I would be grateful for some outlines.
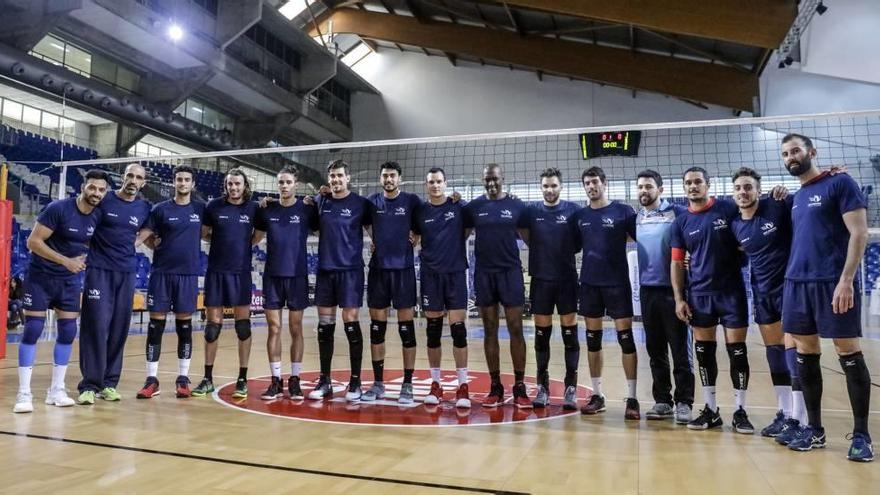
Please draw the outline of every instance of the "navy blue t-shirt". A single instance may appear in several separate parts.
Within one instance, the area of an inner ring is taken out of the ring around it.
[[[791,213],[792,197],[780,201],[770,198],[761,199],[754,216],[746,221],[739,215],[734,218],[731,224],[731,228],[743,251],[749,259],[751,267],[750,272],[751,286],[756,294],[765,294],[782,288],[791,245]]]
[[[370,204],[366,198],[352,192],[343,199],[335,199],[331,196],[318,196],[317,201],[319,220],[319,270],[349,270],[363,267],[363,226],[370,223]]]
[[[399,269],[410,268],[414,266],[413,247],[409,240],[409,235],[413,227],[413,216],[421,201],[416,195],[402,191],[393,199],[386,198],[383,193],[377,193],[370,196],[369,201],[371,205],[370,213],[372,228],[372,235],[375,251],[371,259],[371,265],[383,269]]]
[[[146,227],[154,233],[161,241],[154,251],[152,267],[152,272],[159,273],[186,275],[199,275],[201,271],[200,259],[201,253],[200,245],[202,218],[205,208],[205,203],[191,200],[187,205],[179,205],[172,199],[156,204],[150,214]]]
[[[795,193],[792,209],[792,224],[793,230],[792,247],[785,278],[794,281],[838,281],[844,267],[850,235],[843,220],[843,214],[862,208],[867,208],[867,202],[858,185],[852,177],[846,174],[830,175],[824,172],[823,175],[804,185]]]
[[[741,273],[742,259],[736,239],[730,227],[730,223],[738,214],[738,207],[732,202],[711,198],[709,207],[696,213],[688,210],[678,215],[671,230],[670,244],[672,248],[683,249],[690,253],[688,288],[692,295],[715,295],[734,290],[745,290]]]
[[[492,200],[483,195],[468,203],[465,209],[465,227],[474,228],[475,234],[475,247],[476,269],[487,272],[497,272],[506,271],[512,268],[521,268],[521,261],[519,256],[518,235],[517,228],[527,228],[526,206],[520,199],[515,199],[508,195],[501,199]]]
[[[264,273],[271,276],[282,277],[308,276],[307,255],[307,240],[309,233],[317,228],[317,214],[315,205],[310,206],[303,203],[302,199],[298,199],[293,205],[285,207],[279,202],[274,202],[257,212],[255,224],[255,229],[266,233],[267,257]]]
[[[570,280],[577,277],[575,253],[580,250],[580,238],[574,220],[575,215],[582,207],[572,202],[562,200],[557,205],[547,206],[543,202],[530,205],[527,211],[529,235],[529,273],[532,278],[551,281]]]
[[[70,258],[74,258],[89,252],[89,242],[95,231],[99,218],[97,208],[88,214],[80,212],[75,197],[54,201],[50,204],[38,215],[37,222],[53,232],[45,241],[46,245],[63,256]],[[32,254],[29,268],[32,273],[39,273],[57,277],[72,277],[77,276],[62,265],[36,255]]]
[[[436,273],[450,273],[459,272],[468,268],[466,248],[464,209],[466,205],[465,201],[453,202],[452,198],[447,198],[446,202],[438,206],[425,202],[420,205],[415,214],[414,231],[421,236],[420,262],[423,270],[427,268]]]
[[[253,201],[245,201],[238,205],[228,203],[224,197],[212,199],[206,206],[203,217],[203,224],[211,229],[210,246],[208,260],[208,271],[220,273],[245,273],[252,271],[252,249],[251,242],[255,218],[259,205]]]
[[[636,213],[630,205],[614,201],[602,208],[594,209],[588,206],[575,213],[574,221],[580,236],[583,252],[580,282],[595,286],[616,286],[629,284],[629,268],[627,258],[627,236],[636,239]]]
[[[88,266],[108,270],[126,272],[135,272],[137,267],[137,260],[135,254],[135,244],[139,230],[145,226],[151,210],[150,203],[137,197],[132,201],[126,201],[118,197],[116,192],[109,192],[98,206],[100,218],[90,245],[91,249],[88,261]]]

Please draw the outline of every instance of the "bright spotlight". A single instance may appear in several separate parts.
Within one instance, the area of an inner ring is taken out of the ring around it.
[[[177,24],[172,24],[168,30],[168,37],[173,41],[178,41],[183,38],[184,33],[183,29]]]

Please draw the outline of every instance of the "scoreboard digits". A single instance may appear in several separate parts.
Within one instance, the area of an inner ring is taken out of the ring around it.
[[[605,156],[637,156],[640,141],[641,131],[609,131],[597,133],[587,133],[579,135],[579,143],[581,155],[583,160]]]

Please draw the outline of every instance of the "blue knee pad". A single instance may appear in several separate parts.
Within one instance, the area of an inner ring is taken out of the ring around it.
[[[67,365],[71,356],[72,345],[77,333],[76,319],[59,319],[57,322],[57,329],[58,333],[54,349],[53,356],[55,365]]]
[[[36,344],[43,330],[45,322],[45,317],[26,316],[26,320],[21,342],[19,348],[19,367],[32,367],[35,360],[36,348]]]

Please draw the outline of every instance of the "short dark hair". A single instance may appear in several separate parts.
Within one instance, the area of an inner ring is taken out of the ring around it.
[[[191,174],[194,179],[196,175],[195,169],[193,167],[186,165],[177,165],[173,170],[172,174],[172,178],[176,177],[177,173],[187,173]]]
[[[544,169],[540,175],[541,178],[549,178],[554,177],[558,178],[561,183],[562,181],[562,176],[561,171],[557,168],[553,167],[549,167]]]
[[[663,181],[662,177],[657,171],[650,169],[645,169],[637,174],[637,179],[641,178],[645,178],[654,180],[656,187],[662,187]]]
[[[285,165],[276,175],[287,174],[293,175],[295,179],[298,178],[298,172],[297,168],[291,165]]]
[[[488,163],[484,168],[484,170],[488,170],[497,169],[503,172],[501,165],[497,163]]]
[[[688,173],[695,172],[700,172],[705,180],[709,183],[710,177],[707,171],[702,167],[697,166],[693,166],[685,170],[682,176],[683,179]]]
[[[440,167],[433,167],[429,169],[427,173],[429,174],[436,173],[441,173],[443,176],[444,180],[446,180],[445,173],[444,169]]]
[[[606,183],[606,176],[604,170],[600,167],[594,166],[587,169],[582,173],[581,179],[582,183],[586,177],[598,177],[603,184]]]
[[[349,165],[345,161],[341,159],[337,159],[330,162],[327,167],[327,173],[334,169],[343,168],[347,176],[349,173]]]
[[[758,182],[762,181],[761,180],[761,175],[755,170],[751,168],[747,167],[740,167],[732,176],[732,181],[736,181],[740,177],[746,176],[751,177]]]
[[[381,164],[379,171],[387,169],[394,170],[399,174],[397,175],[402,175],[402,168],[397,162],[393,161],[388,161]]]
[[[796,138],[801,140],[808,149],[813,149],[814,147],[812,140],[808,137],[801,134],[795,133],[787,133],[782,139],[781,143],[783,144]]]
[[[84,179],[85,181],[92,180],[103,180],[109,185],[111,184],[110,175],[106,171],[99,169],[91,169],[86,172]]]

